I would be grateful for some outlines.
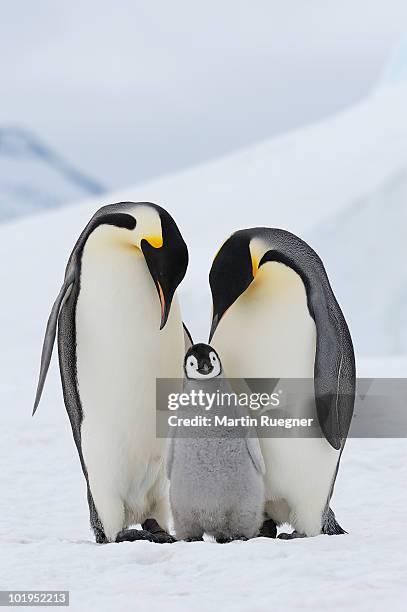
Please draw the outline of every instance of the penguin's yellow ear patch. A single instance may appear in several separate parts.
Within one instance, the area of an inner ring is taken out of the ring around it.
[[[259,267],[261,261],[264,255],[270,248],[264,240],[260,238],[253,238],[250,242],[249,247],[252,266],[252,270],[253,278],[255,278],[257,274]]]
[[[252,270],[253,278],[255,278],[259,267],[259,260],[256,256],[252,254],[251,256],[252,262]]]
[[[162,236],[156,235],[146,235],[148,236],[144,236],[144,238],[149,244],[155,248],[161,248],[163,244],[163,241]]]

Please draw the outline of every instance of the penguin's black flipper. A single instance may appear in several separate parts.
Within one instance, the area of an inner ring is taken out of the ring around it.
[[[351,339],[348,328],[335,298],[331,296],[330,303],[326,303],[322,296],[318,297],[310,296],[317,329],[317,347],[315,361],[314,380],[316,407],[320,427],[325,437],[332,447],[338,450],[342,448],[347,437],[353,414],[356,382],[354,353]]]
[[[44,339],[41,358],[41,362],[39,378],[32,416],[34,415],[39,404],[48,371],[56,335],[58,319],[61,309],[68,298],[71,292],[72,287],[75,281],[75,273],[71,272],[65,279],[62,287],[53,305],[48,321]]]

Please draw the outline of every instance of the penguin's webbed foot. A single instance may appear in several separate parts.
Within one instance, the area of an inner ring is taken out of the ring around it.
[[[223,536],[223,535],[215,537],[215,541],[220,544],[224,544],[229,543],[235,541],[246,541],[250,539],[246,536],[242,534],[235,534],[237,535],[227,536]]]
[[[175,537],[163,530],[161,533],[159,533],[153,534],[155,539],[154,541],[157,543],[163,544],[168,543],[174,543],[178,541]]]
[[[266,520],[265,520],[259,532],[258,537],[275,538],[277,537],[277,526],[273,519],[268,519]]]
[[[291,532],[293,533],[280,533],[277,537],[279,538],[277,539],[289,540],[308,537],[304,534],[302,534],[296,531]]]
[[[148,519],[142,523],[143,529],[150,533],[154,538],[153,542],[160,543],[174,543],[177,541],[176,538],[164,530],[158,523],[155,519]]]
[[[131,542],[141,540],[153,542],[158,544],[158,542],[154,535],[149,532],[150,531],[135,529],[124,529],[118,533],[116,537],[116,543],[125,542]]]
[[[191,542],[204,541],[202,536],[197,536],[199,537],[193,537],[185,538],[184,541],[187,542]]]
[[[232,538],[228,537],[224,537],[223,536],[219,537],[216,537],[215,539],[218,544],[224,544],[228,543],[232,541]]]

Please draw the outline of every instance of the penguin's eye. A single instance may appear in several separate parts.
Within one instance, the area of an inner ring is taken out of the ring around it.
[[[216,355],[212,354],[211,357],[211,359],[212,363],[216,363],[217,360]]]
[[[189,364],[192,368],[194,365],[194,363],[192,359],[189,363]]]

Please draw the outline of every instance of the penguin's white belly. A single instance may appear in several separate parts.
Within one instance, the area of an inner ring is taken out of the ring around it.
[[[313,378],[316,347],[316,333],[315,324],[308,311],[305,288],[299,276],[291,269],[277,262],[269,262],[260,267],[257,277],[249,288],[226,313],[214,335],[213,344],[218,351],[228,377],[245,378]],[[320,532],[320,518],[328,496],[339,455],[323,437],[314,439],[298,438],[261,438],[260,442],[266,466],[265,485],[267,500],[271,501],[270,508],[276,501],[274,518],[280,522],[288,521],[294,523],[297,529],[312,535]],[[308,416],[299,405],[295,416]]]
[[[97,248],[91,245],[85,251],[82,259],[81,282],[76,311],[76,335],[77,379],[83,414],[81,437],[83,455],[95,504],[106,530],[120,522],[118,517],[113,515],[120,504],[129,522],[143,520],[158,498],[165,496],[167,485],[164,468],[165,440],[156,438],[155,391],[157,377],[181,377],[184,348],[182,327],[177,300],[174,299],[166,326],[160,331],[160,306],[157,292],[142,255],[133,248]]]
[[[321,530],[321,517],[326,504],[339,456],[338,452],[333,449],[325,439],[306,439],[302,438],[290,439],[260,439],[262,451],[266,466],[265,486],[266,498],[270,503],[267,508],[269,515],[279,523],[288,522],[294,525],[299,532],[309,535],[317,535]],[[286,512],[281,514],[278,505],[275,513],[273,503],[282,501],[286,502],[287,507]]]

